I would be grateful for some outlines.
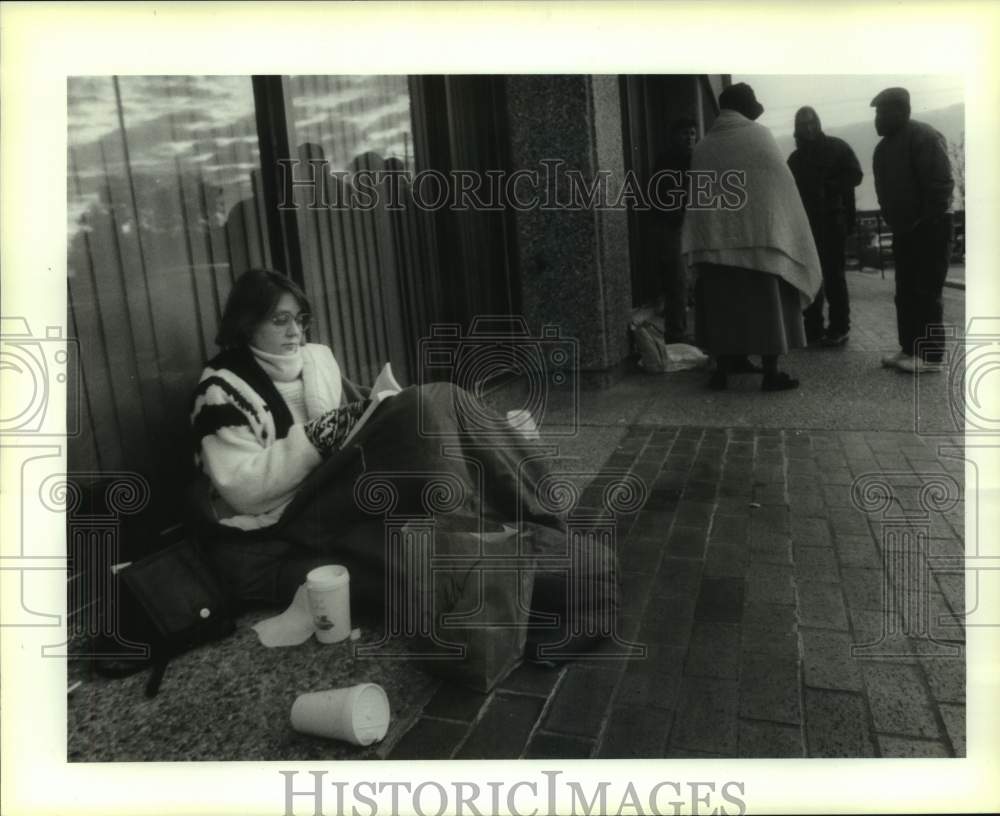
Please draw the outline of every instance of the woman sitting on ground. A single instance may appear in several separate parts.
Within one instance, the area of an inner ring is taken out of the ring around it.
[[[370,393],[347,380],[328,346],[306,342],[310,303],[293,281],[275,272],[254,270],[238,278],[225,306],[217,342],[224,350],[207,364],[195,393],[192,415],[197,461],[202,471],[201,524],[220,575],[236,598],[286,604],[310,567],[334,560],[350,569],[352,597],[378,606],[385,598],[388,571],[412,568],[390,561],[386,533],[388,520],[432,518],[438,529],[477,531],[515,527],[521,535],[518,557],[566,553],[568,544],[562,516],[539,501],[538,485],[548,471],[520,434],[458,387],[444,382],[410,387],[381,403],[354,436],[350,434],[369,405]],[[534,584],[532,610],[566,612],[566,576],[526,567]],[[612,553],[603,558],[574,559],[573,563],[605,564],[585,577],[598,588],[592,612],[607,617],[617,604]],[[373,477],[382,482],[370,496],[363,486]],[[563,620],[561,626],[580,629],[579,622]],[[444,546],[439,534],[434,553]],[[483,417],[496,420],[484,429]],[[504,599],[515,609],[520,600]]]

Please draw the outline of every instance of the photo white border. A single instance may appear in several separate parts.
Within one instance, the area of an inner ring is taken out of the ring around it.
[[[164,4],[5,3],[0,9],[0,181],[0,260],[3,315],[27,317],[31,326],[66,325],[66,76],[114,74],[599,73],[963,74],[966,82],[967,218],[967,317],[1000,315],[996,267],[1000,254],[1000,169],[996,148],[1000,126],[1000,8],[989,3],[691,3]],[[948,760],[681,760],[476,763],[143,763],[129,764],[66,763],[65,665],[41,656],[41,645],[58,642],[56,629],[0,629],[3,805],[5,814],[283,814],[284,781],[278,770],[327,770],[331,779],[419,780],[429,778],[482,782],[558,768],[585,784],[599,776],[649,787],[661,780],[742,780],[750,813],[1000,810],[998,627],[968,630],[968,757]],[[998,523],[996,450],[979,455],[979,554],[986,555]],[[19,548],[17,470],[8,451],[2,452],[2,554],[9,556]],[[53,571],[36,585],[35,608],[65,613],[65,578]],[[31,536],[57,552],[65,530],[42,516],[31,520]],[[980,603],[998,611],[998,578],[979,580]],[[18,598],[9,592],[2,596],[5,621]],[[295,812],[312,812],[303,802]]]

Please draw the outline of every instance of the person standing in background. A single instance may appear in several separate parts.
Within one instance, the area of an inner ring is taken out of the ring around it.
[[[762,391],[782,391],[798,387],[800,381],[777,368],[779,356],[805,344],[802,310],[812,302],[821,284],[820,265],[809,223],[787,163],[770,131],[755,121],[764,110],[749,84],[739,83],[725,88],[719,96],[719,115],[692,153],[691,171],[714,180],[735,172],[743,181],[743,199],[733,206],[700,206],[697,199],[688,206],[682,229],[682,250],[688,263],[697,268],[697,343],[716,359],[716,369],[708,384],[711,389],[722,390],[739,360],[750,354],[762,355]]]
[[[681,232],[687,200],[688,174],[690,167],[692,151],[698,140],[698,129],[696,121],[687,117],[677,119],[671,124],[668,147],[658,156],[654,171],[660,199],[678,204],[675,208],[656,211],[660,220],[659,239],[660,254],[659,259],[663,277],[665,337],[667,343],[689,342],[687,319],[689,292],[689,279],[686,263],[681,254]]]
[[[863,176],[857,157],[846,141],[823,134],[819,116],[812,107],[802,107],[796,112],[794,133],[796,146],[788,161],[808,218],[821,264],[823,283],[815,300],[803,313],[807,342],[833,347],[843,345],[849,339],[850,321],[849,293],[845,273],[845,239],[854,230],[855,210],[854,188],[860,184]],[[828,302],[829,320],[824,331],[823,301]]]
[[[944,348],[943,337],[921,342],[922,355],[918,356],[917,341],[927,337],[932,327],[941,325],[943,318],[942,291],[947,274],[953,235],[951,207],[954,183],[944,137],[932,126],[911,119],[910,97],[907,89],[895,87],[883,90],[870,103],[876,109],[875,129],[882,138],[874,150],[873,170],[876,193],[882,214],[893,234],[893,252],[895,263],[895,300],[900,351],[881,360],[884,366],[912,373],[939,371],[942,367]]]

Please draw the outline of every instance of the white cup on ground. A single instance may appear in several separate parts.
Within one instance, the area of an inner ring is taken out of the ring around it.
[[[349,637],[351,630],[349,591],[349,572],[345,567],[338,565],[326,565],[314,569],[307,574],[306,579],[307,594],[317,640],[323,643],[336,643]]]
[[[291,724],[295,730],[306,734],[342,740],[361,746],[366,746],[383,739],[388,729],[390,718],[390,708],[385,691],[378,684],[364,683],[349,687],[302,694],[295,701],[291,710]]]

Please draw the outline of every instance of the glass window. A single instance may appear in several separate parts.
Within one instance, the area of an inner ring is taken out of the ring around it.
[[[214,340],[221,308],[235,277],[249,267],[271,263],[263,205],[253,90],[250,77],[180,76],[124,76],[120,77],[71,77],[68,82],[68,263],[71,329],[80,340],[87,416],[92,428],[82,460],[104,469],[125,466],[148,454],[148,446],[164,446],[173,458],[190,457],[187,443],[170,451],[186,428],[187,400],[205,360],[216,352]]]
[[[391,361],[395,371],[405,378],[416,350],[416,341],[426,322],[426,236],[430,230],[430,214],[416,211],[406,194],[414,169],[411,97],[407,76],[290,76],[284,82],[291,156],[301,162],[295,169],[295,179],[313,178],[313,172],[322,172],[329,208],[307,209],[316,190],[297,186],[295,191],[305,284],[317,319],[313,337],[330,343],[349,376],[362,382],[370,381],[384,362]],[[384,178],[371,195],[356,197],[360,187],[358,171],[396,171],[400,209],[387,209],[391,182]],[[358,206],[363,197],[374,206]]]

